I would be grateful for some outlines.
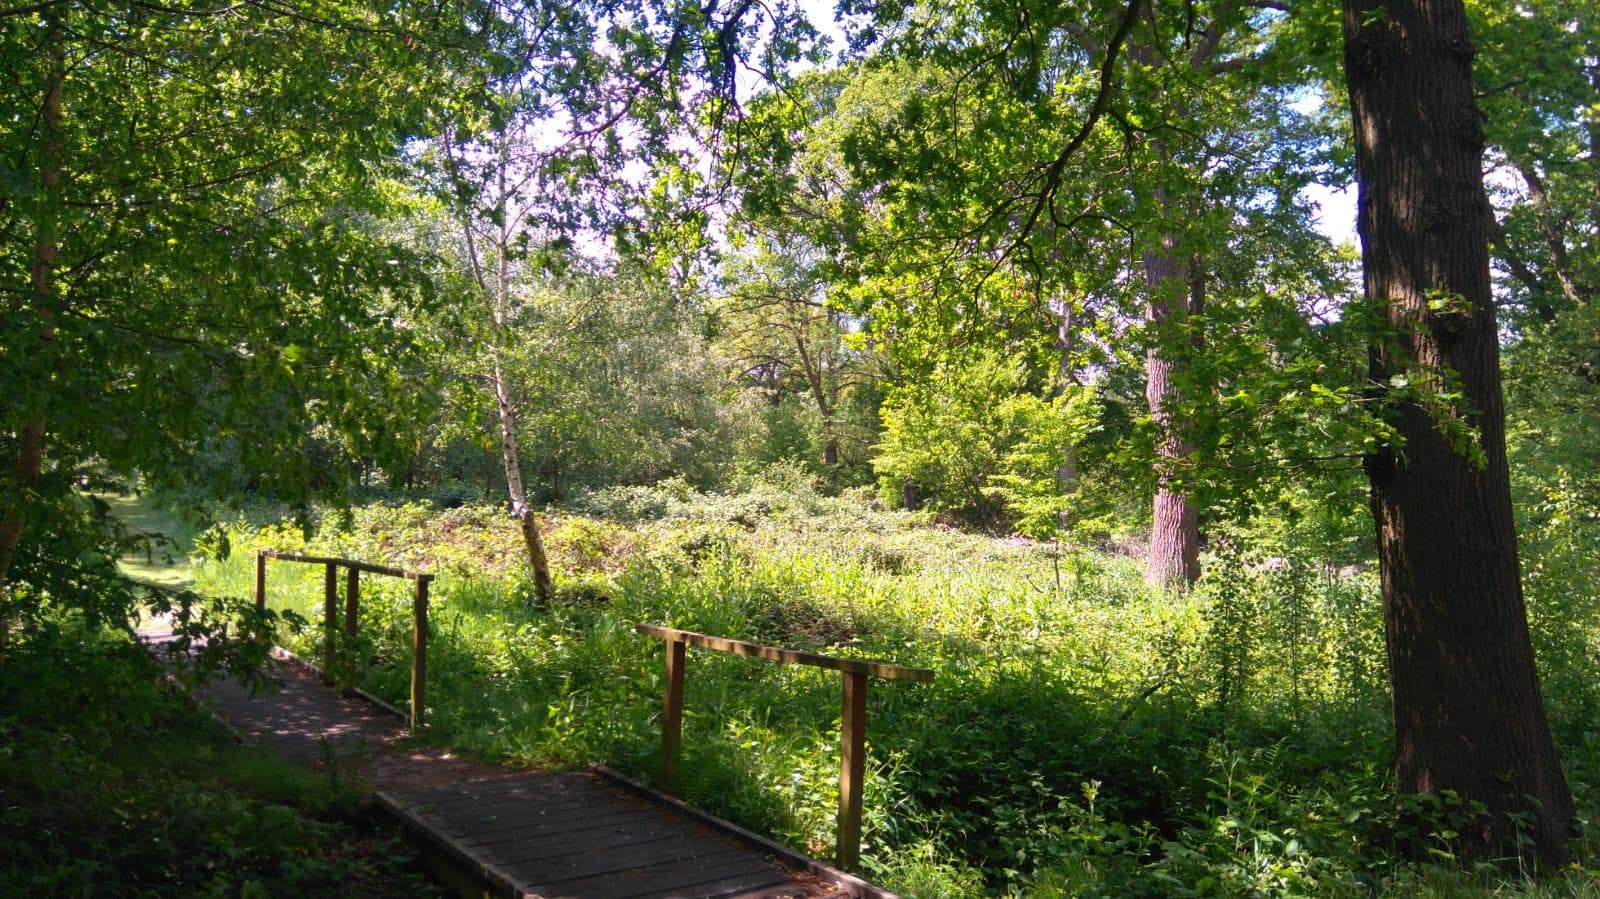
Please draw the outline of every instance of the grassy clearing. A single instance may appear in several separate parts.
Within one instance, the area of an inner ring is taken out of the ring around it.
[[[152,540],[147,552],[127,554],[117,561],[119,570],[128,577],[139,582],[172,589],[187,589],[193,585],[189,564],[189,556],[194,544],[195,528],[190,523],[136,494],[101,492],[92,496],[107,505],[109,513],[133,533],[151,535]]]
[[[483,756],[558,765],[603,761],[648,780],[655,776],[662,672],[660,645],[631,631],[640,621],[936,669],[933,685],[874,684],[870,695],[865,870],[880,882],[914,896],[1555,895],[1594,895],[1597,881],[1578,869],[1532,882],[1503,871],[1460,872],[1449,865],[1452,832],[1472,809],[1392,797],[1381,623],[1372,575],[1341,577],[1300,559],[1276,566],[1236,554],[1213,555],[1201,587],[1185,598],[1147,595],[1132,560],[946,530],[912,514],[875,512],[853,498],[824,498],[790,486],[710,498],[671,485],[613,490],[546,520],[563,599],[550,609],[531,606],[511,522],[491,507],[366,506],[346,521],[326,520],[308,544],[320,551],[437,570],[430,692],[433,738]],[[840,687],[831,672],[690,651],[681,792],[688,800],[821,856],[831,851]],[[361,683],[392,700],[403,700],[409,655],[408,594],[375,578],[363,593]],[[300,548],[299,529],[236,524],[227,539],[203,538],[196,582],[205,593],[248,596],[254,547]],[[1589,682],[1561,675],[1551,704],[1585,821],[1595,818],[1586,787],[1600,770],[1584,711],[1595,701]],[[272,567],[270,603],[317,620],[320,573],[285,564]],[[1547,666],[1588,658],[1561,629],[1539,629]],[[1401,860],[1419,845],[1443,866],[1419,868]],[[314,656],[317,641],[305,634],[286,638]]]

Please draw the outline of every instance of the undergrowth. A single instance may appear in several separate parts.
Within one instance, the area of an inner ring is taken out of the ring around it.
[[[550,608],[532,604],[513,521],[490,506],[372,505],[321,521],[308,542],[299,528],[239,521],[201,541],[198,587],[209,594],[247,595],[256,547],[299,548],[436,570],[429,689],[432,738],[484,757],[562,766],[601,761],[648,780],[656,776],[663,669],[661,646],[632,630],[640,622],[935,669],[932,684],[872,683],[863,868],[875,880],[910,896],[1596,895],[1598,883],[1580,867],[1532,878],[1502,869],[1462,869],[1453,863],[1453,833],[1476,811],[1444,797],[1395,798],[1390,778],[1386,683],[1375,577],[1303,554],[1266,558],[1219,540],[1200,585],[1185,597],[1148,594],[1133,560],[1081,549],[962,533],[915,514],[874,510],[861,496],[827,497],[792,483],[716,497],[671,482],[655,488],[613,488],[544,518],[561,596]],[[685,799],[820,857],[831,852],[838,764],[839,679],[835,673],[690,650],[679,792]],[[411,632],[406,584],[364,580],[358,671],[363,686],[397,702],[405,697]],[[1599,742],[1582,723],[1595,691],[1563,669],[1550,704],[1585,822],[1595,815],[1586,787],[1600,770]],[[273,563],[269,602],[316,620],[321,611],[320,568]],[[1592,657],[1574,636],[1538,628],[1545,665]],[[284,638],[314,656],[318,641],[309,633]],[[1415,846],[1437,864],[1414,863]]]
[[[403,843],[365,822],[352,789],[313,775],[268,753],[236,744],[218,722],[164,680],[156,660],[125,636],[67,623],[53,637],[14,645],[0,673],[0,896],[439,896]]]

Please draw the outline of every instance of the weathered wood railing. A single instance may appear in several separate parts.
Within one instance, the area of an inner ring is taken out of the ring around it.
[[[346,603],[343,623],[346,639],[353,643],[357,633],[359,615],[360,573],[364,572],[414,581],[413,612],[413,656],[411,674],[409,723],[413,732],[422,727],[425,707],[429,593],[434,575],[342,558],[316,556],[265,549],[257,551],[255,575],[255,607],[264,611],[266,602],[266,560],[271,559],[290,562],[324,565],[324,645],[323,674],[325,682],[332,686],[337,668],[338,568],[346,568]]]
[[[862,660],[826,656],[804,651],[769,646],[649,624],[638,624],[637,632],[666,641],[666,674],[662,742],[662,787],[670,793],[674,788],[682,722],[685,649],[687,645],[788,664],[801,664],[841,671],[843,683],[843,713],[841,719],[841,754],[836,844],[838,868],[848,871],[857,865],[860,849],[866,725],[865,716],[868,677],[929,683],[935,675],[931,670]]]

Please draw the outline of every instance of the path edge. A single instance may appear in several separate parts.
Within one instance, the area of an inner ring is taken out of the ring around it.
[[[385,713],[402,720],[410,720],[406,711],[359,687],[340,688],[335,686],[329,688],[345,696],[358,698],[374,706]],[[271,650],[273,657],[281,661],[292,662],[308,670],[319,678],[328,679],[324,669],[312,662],[279,645],[274,645]]]
[[[699,809],[602,764],[590,764],[589,770],[631,791],[675,810],[751,845],[793,867],[821,878],[844,890],[854,899],[902,899],[899,895],[875,885],[861,878],[828,865],[738,825]]]
[[[529,890],[512,876],[496,865],[487,861],[440,828],[430,825],[420,814],[409,808],[385,791],[373,791],[373,800],[376,807],[396,820],[418,841],[445,855],[458,871],[488,887],[487,891],[499,896],[520,899],[544,899],[541,895]]]

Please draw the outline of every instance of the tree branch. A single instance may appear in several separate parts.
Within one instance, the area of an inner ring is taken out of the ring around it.
[[[65,0],[44,0],[40,2],[16,7],[0,8],[0,18],[6,18],[42,12],[67,1]]]

